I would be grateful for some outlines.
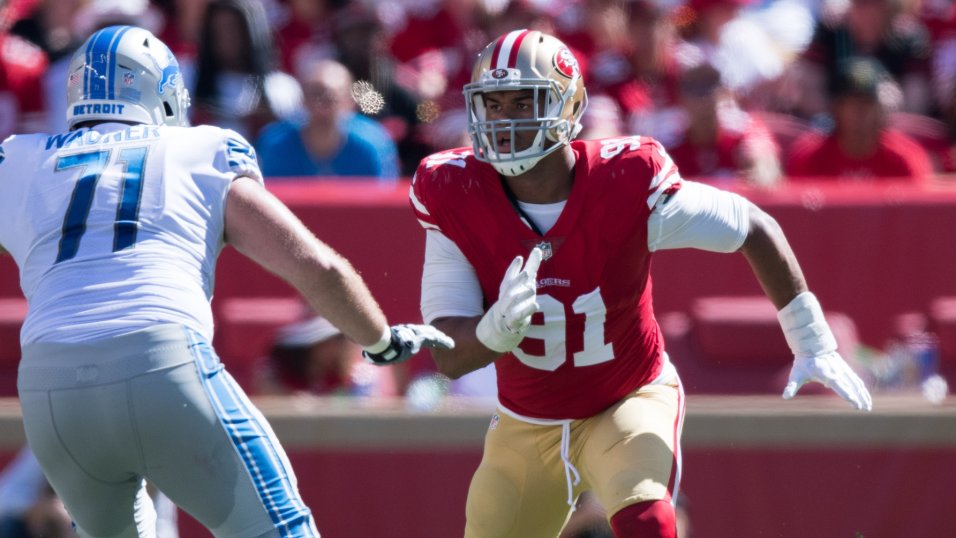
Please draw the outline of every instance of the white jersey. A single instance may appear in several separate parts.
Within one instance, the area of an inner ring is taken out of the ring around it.
[[[224,242],[224,214],[226,194],[233,180],[240,175],[263,181],[251,146],[237,133],[212,126],[180,127],[109,123],[57,135],[35,134],[9,137],[0,147],[0,245],[12,255],[20,269],[20,285],[30,308],[21,332],[21,343],[92,341],[148,327],[158,323],[179,323],[211,339],[213,325],[210,305],[216,260]]]

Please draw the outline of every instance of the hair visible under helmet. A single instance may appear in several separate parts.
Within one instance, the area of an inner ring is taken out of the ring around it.
[[[188,92],[184,85],[177,60],[167,46],[146,29],[130,26],[112,26],[100,30],[91,35],[72,57],[67,82],[67,123],[72,130],[79,123],[90,121],[118,121],[158,125],[187,125],[186,111],[190,102]]]
[[[471,82],[464,86],[469,125],[469,132],[477,159],[491,164],[501,175],[514,176],[528,171],[544,157],[570,142],[581,131],[580,119],[587,105],[587,97],[579,65],[569,48],[556,38],[538,31],[518,30],[508,33],[489,43],[479,55],[472,74]],[[490,91],[533,90],[535,117],[530,119],[513,119],[487,120],[482,94]],[[500,134],[508,134],[514,141],[516,132],[535,131],[536,135],[530,147],[520,150],[512,146],[510,151],[501,152],[495,142]]]

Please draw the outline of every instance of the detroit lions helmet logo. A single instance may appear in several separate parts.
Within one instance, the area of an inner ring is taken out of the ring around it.
[[[154,64],[159,73],[159,80],[157,86],[157,94],[163,95],[168,87],[175,89],[181,79],[181,74],[178,63],[171,50],[166,47],[166,65],[162,66],[160,62],[151,54],[147,55]]]
[[[174,88],[178,85],[181,79],[181,74],[178,63],[171,51],[167,47],[168,61],[166,67],[161,68],[161,76],[158,85],[158,94],[164,94],[167,87],[171,86]],[[157,63],[157,67],[159,67],[158,62]]]

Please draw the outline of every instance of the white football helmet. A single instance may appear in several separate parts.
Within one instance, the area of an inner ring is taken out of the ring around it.
[[[579,65],[569,48],[556,38],[538,31],[519,30],[508,33],[489,43],[479,55],[472,74],[471,82],[464,86],[470,133],[476,159],[492,164],[499,173],[509,176],[519,175],[529,170],[543,158],[571,141],[581,131],[580,119],[587,106],[587,97]],[[483,92],[533,89],[535,115],[533,119],[487,120]],[[500,152],[495,140],[505,131],[513,141],[517,131],[537,131],[536,137],[530,147],[522,149],[512,146],[510,151]]]
[[[112,26],[100,30],[91,35],[72,57],[67,82],[67,123],[71,129],[78,123],[94,120],[110,120],[159,125],[187,125],[186,111],[191,103],[176,58],[167,46],[146,29],[130,26]]]

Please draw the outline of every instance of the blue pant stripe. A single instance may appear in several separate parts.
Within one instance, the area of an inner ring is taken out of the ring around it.
[[[195,333],[189,330],[189,337],[202,377],[202,383],[219,418],[251,476],[258,495],[281,536],[298,537],[316,536],[309,511],[304,505],[290,479],[285,464],[271,441],[271,437],[258,421],[258,414],[251,411],[251,404],[242,394],[231,377],[222,368],[209,345]]]

